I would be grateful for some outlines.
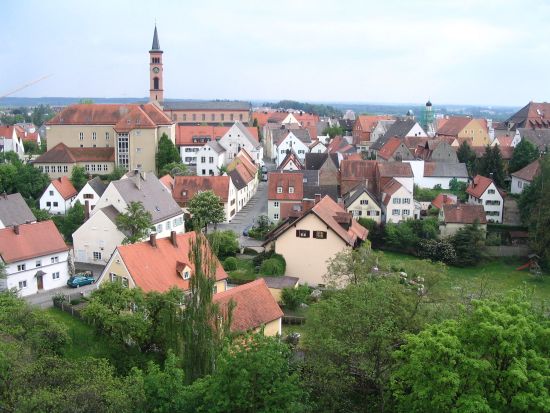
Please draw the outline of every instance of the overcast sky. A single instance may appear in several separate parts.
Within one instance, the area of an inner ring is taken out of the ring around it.
[[[522,106],[530,100],[550,101],[550,2],[537,0],[483,0],[285,1],[139,1],[135,0],[42,1],[1,0],[0,95],[48,74],[52,76],[11,96],[126,97],[149,96],[148,57],[156,18],[164,60],[164,79],[165,97],[195,99],[240,99],[402,103],[420,103],[429,98],[435,103],[482,104]]]

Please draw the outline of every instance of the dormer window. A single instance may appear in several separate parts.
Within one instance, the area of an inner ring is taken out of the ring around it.
[[[294,187],[290,186],[289,189],[289,194],[293,194],[294,192]]]
[[[280,194],[283,192],[283,188],[280,186],[278,186],[277,189],[277,193]]]
[[[190,279],[190,271],[188,270],[186,271],[184,271],[183,274],[183,279],[186,280]]]

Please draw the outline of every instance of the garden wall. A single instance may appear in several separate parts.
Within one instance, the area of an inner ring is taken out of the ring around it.
[[[490,246],[486,247],[487,252],[489,256],[494,257],[526,257],[530,251],[529,246],[525,245],[514,245],[512,246],[503,245],[499,246]]]

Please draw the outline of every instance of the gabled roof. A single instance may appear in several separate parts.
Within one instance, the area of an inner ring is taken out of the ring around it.
[[[98,176],[97,176],[92,179],[88,181],[88,185],[94,190],[99,197],[103,194],[107,186]]]
[[[389,203],[393,194],[403,187],[401,183],[400,183],[396,180],[392,178],[391,180],[387,182],[381,190],[381,193],[383,196],[382,202],[387,206]]]
[[[215,195],[219,197],[224,203],[228,201],[230,181],[230,177],[226,175],[227,176],[176,176],[174,179],[174,184],[172,192],[173,199],[180,204],[187,204],[197,193],[207,191],[213,191]]]
[[[234,171],[237,171],[243,181],[247,184],[256,178],[258,170],[258,166],[254,162],[252,158],[244,148],[241,148],[233,160],[227,167],[228,174]],[[238,186],[236,182],[234,182],[236,186]]]
[[[69,163],[71,164],[79,162],[114,162],[115,158],[115,147],[77,148],[69,148],[63,143],[59,143],[50,150],[36,158],[33,162],[38,164],[45,163]]]
[[[482,205],[470,204],[454,204],[452,205],[443,205],[444,222],[447,223],[472,224],[477,220],[479,224],[486,224],[486,214]]]
[[[326,153],[305,153],[305,169],[310,170],[319,170],[324,164],[329,157],[331,159],[334,165],[338,168],[338,154],[334,153],[330,154]]]
[[[533,102],[531,101],[525,106],[506,120],[506,124],[514,130],[518,128],[550,128],[550,103],[544,102]]]
[[[68,177],[64,176],[52,180],[51,183],[64,200],[67,200],[77,195],[78,192],[71,182]]]
[[[264,279],[261,278],[249,283],[238,286],[214,295],[213,302],[217,304],[225,311],[231,301],[236,305],[233,310],[230,330],[234,332],[242,332],[254,330],[270,322],[281,318],[284,314],[271,294]]]
[[[260,146],[259,142],[256,135],[250,132],[250,129],[256,129],[254,128],[249,128],[245,126],[242,122],[238,121],[237,121],[231,126],[237,129],[238,129],[238,134],[242,135],[254,148],[256,148]],[[230,134],[231,130],[231,127],[226,133],[226,134]]]
[[[299,170],[303,170],[304,166],[294,151],[294,150],[291,149],[287,154],[280,164],[277,168],[277,169],[284,170],[284,169],[288,164],[292,162],[296,167]]]
[[[471,118],[467,117],[452,116],[447,119],[441,123],[437,131],[437,135],[456,136],[473,120]]]
[[[390,137],[380,149],[377,154],[377,156],[378,156],[385,160],[389,160],[393,155],[398,148],[400,147],[403,142],[402,140],[396,137]]]
[[[228,132],[231,127],[230,125],[226,126],[200,125],[178,124],[176,127],[176,145],[187,145],[202,146],[205,142],[206,139],[211,140],[219,140]],[[254,140],[256,146],[259,142],[258,131],[256,127],[245,127]],[[202,139],[202,142],[194,142],[193,139],[198,140]]]
[[[424,177],[447,177],[468,178],[467,168],[465,163],[439,162],[429,162],[427,160],[424,164]]]
[[[416,121],[412,119],[398,119],[389,127],[384,135],[384,138],[388,138],[397,136],[402,138],[408,135],[412,128],[416,125]]]
[[[175,234],[177,246],[172,243],[171,237],[156,239],[156,247],[152,246],[149,240],[133,244],[117,246],[117,250],[127,269],[136,285],[146,292],[152,291],[165,292],[174,287],[187,291],[190,287],[190,280],[184,280],[182,275],[178,273],[178,264],[183,263],[191,269],[191,278],[196,270],[189,257],[190,249],[190,242],[196,240],[196,233],[192,231],[184,234]],[[227,279],[227,275],[217,258],[212,254],[216,266],[215,275],[216,281]],[[210,246],[206,243],[205,249],[210,253]]]
[[[376,164],[380,177],[414,177],[410,164],[406,162],[400,162],[396,161],[394,162],[380,162]]]
[[[467,187],[466,192],[476,198],[480,198],[485,192],[491,184],[494,184],[493,180],[489,178],[485,177],[481,175],[476,175],[473,180],[471,184]],[[504,197],[504,195],[499,188],[497,188],[498,192]],[[495,187],[496,189],[496,184]]]
[[[526,129],[520,128],[519,130],[521,138],[526,140],[530,142],[539,149],[540,152],[545,152],[550,150],[550,129]]]
[[[6,227],[14,225],[20,225],[29,222],[35,222],[36,218],[24,200],[20,193],[8,194],[0,194],[0,222]]]
[[[225,148],[220,145],[218,141],[214,140],[208,142],[203,146],[207,146],[209,147],[215,152],[218,154],[222,154],[222,153],[226,152]]]
[[[457,202],[457,196],[455,195],[439,193],[436,197],[431,203],[435,208],[440,209],[445,205],[449,205],[456,204]]]
[[[301,201],[303,198],[303,175],[300,173],[278,172],[270,172],[268,175],[268,200],[282,200],[284,201],[293,200]],[[277,193],[277,187],[283,188],[281,193]],[[289,193],[289,188],[291,187],[295,188],[293,193]]]
[[[158,179],[153,173],[136,173],[132,171],[127,173],[121,180],[111,182],[110,185],[113,185],[127,204],[131,202],[141,202],[146,210],[151,213],[153,225],[172,217],[182,214],[182,210],[172,197],[172,195],[168,190]]]
[[[0,138],[12,139],[18,135],[15,132],[15,127],[13,126],[8,126],[0,125]]]
[[[29,224],[25,224],[17,226],[18,234],[15,232],[15,228],[6,228],[0,230],[0,255],[6,264],[51,254],[68,251],[69,250],[53,221],[49,220]]]
[[[388,115],[359,115],[355,121],[363,132],[371,132],[375,128],[377,123],[381,120],[395,120],[394,116]]]
[[[122,130],[126,130],[130,127],[141,128],[148,128],[160,125],[169,125],[173,123],[167,115],[154,104],[150,103],[144,104],[77,104],[68,106],[59,112],[56,116],[46,123],[48,125],[111,125],[113,126],[118,125]]]
[[[174,178],[169,174],[167,174],[162,177],[158,180],[170,191],[172,191],[174,187]]]
[[[231,179],[237,190],[241,190],[247,186],[247,182],[243,179],[237,170],[233,170],[227,172],[228,175]]]
[[[213,101],[199,100],[192,100],[178,101],[166,100],[162,102],[163,110],[199,110],[224,111],[228,110],[237,111],[249,111],[251,107],[250,102],[240,101],[217,100]]]
[[[368,190],[366,186],[362,184],[359,184],[347,193],[343,195],[343,199],[344,203],[346,209],[350,207],[363,193],[366,193],[377,206],[380,207],[377,197],[372,193]]]
[[[265,276],[261,278],[267,283],[268,288],[277,289],[289,288],[289,287],[293,288],[297,285],[299,281],[299,277],[285,276],[275,276],[271,277]]]
[[[268,234],[264,245],[279,237],[283,233],[290,228],[292,228],[301,220],[310,214],[314,214],[342,239],[348,245],[353,247],[358,240],[365,240],[368,234],[368,230],[359,224],[355,219],[333,200],[329,196],[325,196],[312,208],[304,213],[300,218],[296,219],[292,217],[288,219],[284,223]]]
[[[304,192],[303,197],[304,200],[314,200],[318,197],[322,198],[328,196],[335,201],[338,201],[339,196],[338,187],[337,185],[319,185],[304,183],[303,192]]]
[[[541,160],[537,159],[523,168],[517,171],[512,173],[511,176],[530,182],[532,182],[536,176],[540,173],[540,161]]]
[[[307,146],[311,145],[312,140],[308,129],[294,128],[286,128],[282,129],[275,129],[273,135],[273,141],[276,146],[279,146],[288,136],[291,132],[296,138],[302,142]]]
[[[14,127],[16,134],[21,141],[32,142],[37,142],[40,136],[37,130],[33,132],[28,131],[24,126],[20,124],[15,124]],[[35,126],[31,124],[34,128],[36,127]]]
[[[376,173],[376,169],[377,161],[373,160],[344,160],[340,163],[341,179],[344,180],[348,179],[351,180],[366,180],[364,179],[374,180]]]

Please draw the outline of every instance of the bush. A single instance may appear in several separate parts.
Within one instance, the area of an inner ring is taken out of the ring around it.
[[[306,285],[301,285],[295,288],[289,287],[282,290],[281,296],[281,300],[284,307],[290,310],[295,310],[302,304],[307,302],[311,295],[311,288]]]
[[[268,275],[277,276],[284,274],[285,269],[280,260],[276,258],[270,258],[264,261],[263,261],[260,267],[260,273],[264,275]]]
[[[422,258],[429,259],[433,261],[440,261],[449,264],[456,262],[456,253],[452,244],[447,240],[429,240],[421,240],[419,243],[418,255]]]
[[[70,302],[70,304],[74,306],[79,304],[83,301],[80,299],[72,299]]]
[[[358,223],[369,230],[369,232],[371,232],[378,226],[376,222],[372,219],[368,218],[363,218],[363,217],[358,219]]]
[[[224,231],[215,231],[208,235],[208,239],[215,253],[220,260],[223,260],[228,257],[235,256],[239,249],[239,245],[236,233],[230,230]]]
[[[501,233],[497,233],[493,232],[494,233],[489,233],[487,236],[485,243],[488,246],[500,246],[502,243],[501,237]]]
[[[256,250],[252,248],[246,247],[245,249],[244,247],[243,253],[247,255],[251,255],[255,256],[259,254]]]
[[[484,229],[483,231],[476,222],[472,225],[468,225],[459,229],[451,239],[454,248],[457,256],[455,264],[458,266],[475,266],[481,261],[484,255],[485,239]]]
[[[238,262],[236,258],[234,257],[227,257],[223,263],[224,270],[228,271],[232,271],[237,270],[238,266]]]
[[[258,254],[252,260],[254,267],[259,268],[262,264],[262,263],[268,259],[273,258],[279,260],[283,267],[283,274],[286,268],[286,262],[283,256],[279,254],[276,254],[273,250],[269,250]]]

